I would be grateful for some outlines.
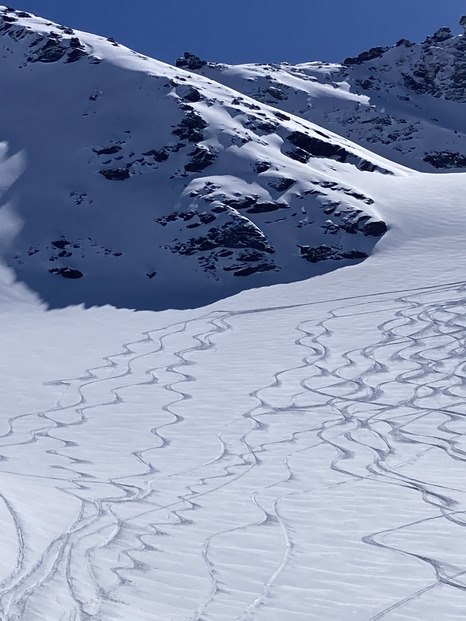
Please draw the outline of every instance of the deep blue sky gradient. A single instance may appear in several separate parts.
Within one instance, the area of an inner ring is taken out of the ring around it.
[[[442,26],[450,26],[455,34],[462,31],[458,24],[460,16],[466,13],[466,0],[203,0],[20,0],[13,6],[78,29],[114,37],[123,44],[155,58],[172,63],[187,49],[208,60],[231,63],[288,61],[293,63],[314,60],[339,61],[376,45],[389,45],[404,37],[418,42]]]

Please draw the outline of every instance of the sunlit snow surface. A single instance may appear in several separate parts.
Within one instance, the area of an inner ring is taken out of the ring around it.
[[[452,621],[463,617],[466,604],[465,387],[466,284],[464,174],[434,175],[405,172],[399,175],[364,174],[337,166],[333,170],[343,184],[353,182],[376,201],[377,211],[390,228],[366,262],[305,281],[248,291],[200,309],[154,313],[79,306],[46,312],[34,293],[16,281],[7,266],[0,264],[0,525],[0,619],[7,621],[340,621],[411,620]],[[1,152],[0,192],[6,192],[23,171],[24,156]],[[7,244],[22,222],[7,202],[1,211],[0,244]]]
[[[464,337],[466,324],[464,258],[463,175],[417,176],[373,182],[371,189],[385,205],[383,214],[392,227],[367,262],[307,281],[250,291],[200,310],[133,313],[109,308],[45,312],[22,293],[2,304],[2,407],[0,455],[1,522],[0,600],[3,619],[40,620],[250,620],[451,620],[461,618],[466,604],[465,509]]]

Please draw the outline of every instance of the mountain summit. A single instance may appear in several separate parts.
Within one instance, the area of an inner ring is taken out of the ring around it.
[[[231,66],[214,62],[201,64],[180,59],[178,64],[223,83],[258,100],[317,124],[398,163],[423,172],[466,171],[466,135],[464,127],[466,108],[466,38],[463,34],[454,36],[449,28],[443,27],[420,44],[403,39],[390,47],[376,47],[340,63],[311,62],[295,65],[280,63],[270,65],[258,64]],[[466,24],[466,16],[459,21],[463,28]]]

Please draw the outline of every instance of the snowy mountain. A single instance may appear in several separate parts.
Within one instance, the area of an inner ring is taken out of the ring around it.
[[[2,91],[0,189],[0,344],[0,619],[12,621],[459,621],[466,607],[465,468],[466,229],[464,172],[425,173],[395,165],[300,117],[258,101],[202,76],[146,59],[114,43],[10,10],[3,10],[1,48]],[[135,312],[130,308],[161,308],[175,302],[193,309]],[[250,288],[199,309],[195,305],[236,289]],[[297,281],[263,287],[255,285],[293,278]],[[342,101],[345,86],[331,89]],[[273,260],[277,268],[259,270]]]
[[[295,65],[284,63],[269,65],[256,64],[233,66],[199,60],[189,54],[177,61],[178,65],[222,83],[260,101],[319,125],[404,166],[427,172],[451,170],[466,170],[466,134],[464,126],[464,117],[466,109],[466,39],[464,35],[453,36],[449,28],[441,28],[422,43],[414,43],[404,39],[389,47],[377,47],[339,64],[312,62]],[[462,18],[461,25],[466,27],[466,19]]]
[[[305,278],[365,259],[386,229],[373,198],[364,192],[366,177],[407,174],[404,169],[312,124],[247,98],[211,80],[146,58],[111,41],[74,31],[8,8],[0,12],[0,74],[4,85],[0,129],[3,142],[2,160],[15,178],[6,195],[9,223],[2,244],[3,256],[20,280],[52,306],[82,303],[153,309],[199,305],[248,288]]]

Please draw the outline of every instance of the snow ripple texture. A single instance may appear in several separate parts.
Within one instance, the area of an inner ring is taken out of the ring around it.
[[[61,396],[49,410],[12,417],[0,430],[0,480],[3,560],[0,564],[0,619],[5,620],[60,620],[216,621],[405,620],[462,618],[466,603],[466,506],[465,337],[466,319],[465,284],[457,284],[289,307],[254,309],[241,312],[217,311],[143,334],[77,378],[56,381]]]

